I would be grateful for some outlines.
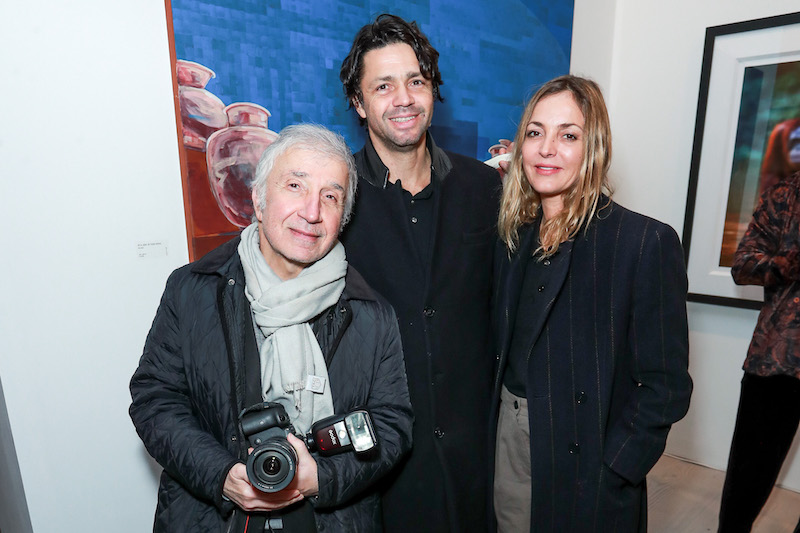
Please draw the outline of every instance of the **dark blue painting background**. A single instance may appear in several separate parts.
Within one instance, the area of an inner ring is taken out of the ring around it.
[[[399,1],[338,0],[220,0],[216,1],[172,0],[176,57],[201,63],[217,73],[206,87],[226,104],[241,101],[258,103],[271,111],[270,129],[278,131],[286,125],[306,121],[321,123],[343,134],[351,148],[360,149],[365,136],[353,110],[347,108],[338,74],[356,31],[379,14],[387,11],[417,22],[440,53],[439,66],[442,74],[444,103],[436,103],[431,132],[442,147],[484,160],[490,157],[486,149],[500,138],[512,138],[525,101],[535,87],[551,78],[568,72],[574,0],[458,1],[409,0]]]

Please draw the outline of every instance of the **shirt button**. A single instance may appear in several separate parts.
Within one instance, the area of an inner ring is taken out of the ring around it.
[[[440,439],[444,437],[444,433],[442,429],[438,427],[436,429],[435,427],[434,434],[435,436]]]
[[[228,281],[228,285],[232,286],[235,285],[235,280],[233,279],[229,279]]]
[[[575,455],[579,454],[580,447],[578,443],[573,443],[569,445],[569,453]]]
[[[412,223],[416,224],[417,222],[417,217],[412,217],[411,220]]]
[[[433,308],[429,307],[425,307],[423,311],[423,314],[427,317],[431,317],[435,314],[435,310]]]
[[[540,285],[538,288],[538,292],[543,292],[545,288],[545,286],[544,285]]]
[[[547,259],[543,261],[544,266],[549,266],[551,263],[549,259]]]

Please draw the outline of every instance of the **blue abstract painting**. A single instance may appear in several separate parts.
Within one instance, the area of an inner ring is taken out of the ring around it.
[[[445,101],[436,103],[431,130],[439,146],[484,160],[489,158],[488,148],[500,138],[512,138],[526,98],[543,82],[568,72],[574,0],[513,0],[496,2],[443,0],[372,1],[368,0],[171,0],[176,58],[202,64],[216,73],[205,88],[227,105],[236,102],[253,102],[270,110],[269,129],[276,131],[298,122],[318,122],[342,134],[352,149],[359,150],[366,134],[345,100],[339,77],[340,66],[358,29],[381,13],[388,12],[416,22],[440,53],[439,64],[444,84],[441,88]]]

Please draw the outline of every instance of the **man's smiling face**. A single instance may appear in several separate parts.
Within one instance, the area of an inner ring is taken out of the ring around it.
[[[260,249],[270,267],[277,276],[284,280],[296,277],[302,270],[325,256],[336,243],[343,213],[347,186],[348,170],[344,161],[310,149],[295,147],[278,156],[267,180],[265,194],[264,210],[259,208],[260,203],[254,191],[253,198],[256,216],[259,222]]]
[[[355,109],[362,118],[366,119],[371,139],[376,148],[394,152],[411,151],[425,141],[425,134],[432,120],[433,106],[432,83],[421,74],[418,60],[412,48],[404,43],[396,43],[372,50],[363,55],[363,74],[360,85],[363,100],[354,102]]]

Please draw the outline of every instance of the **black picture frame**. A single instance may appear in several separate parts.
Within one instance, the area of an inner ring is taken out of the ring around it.
[[[706,28],[687,200],[682,240],[689,279],[688,301],[753,309],[759,309],[763,301],[763,288],[756,286],[736,286],[730,275],[730,267],[723,258],[731,256],[732,237],[743,233],[740,219],[734,224],[737,234],[730,230],[732,186],[736,178],[735,155],[736,144],[740,134],[747,76],[746,69],[778,69],[786,65],[800,69],[800,12],[775,16]],[[749,220],[753,210],[746,211],[747,206],[754,206],[759,184],[750,178],[748,182],[747,201],[742,200],[738,216]],[[750,151],[752,158],[760,157],[756,148]],[[754,135],[762,147],[767,140]]]

